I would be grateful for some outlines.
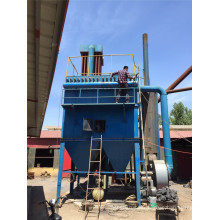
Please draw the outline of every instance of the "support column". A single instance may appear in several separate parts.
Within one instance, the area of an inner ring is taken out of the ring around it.
[[[60,150],[59,165],[58,175],[57,190],[57,198],[60,197],[61,185],[62,179],[63,163],[64,155],[65,143],[61,143],[60,146]],[[59,200],[58,201],[59,203]]]
[[[135,159],[134,157],[135,165],[135,170],[136,190],[136,197],[138,202],[138,206],[141,206],[141,202],[140,185],[140,146],[139,141],[138,143],[134,143],[134,153]],[[139,106],[136,104],[134,108],[134,138],[138,138],[139,134],[138,133],[138,116]]]
[[[141,202],[140,187],[140,154],[139,143],[135,143],[135,168],[136,176],[135,174],[136,186],[136,195],[138,203],[138,206],[141,206]]]

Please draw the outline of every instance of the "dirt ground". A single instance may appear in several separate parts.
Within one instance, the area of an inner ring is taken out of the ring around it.
[[[127,208],[123,202],[119,203],[113,203],[109,201],[109,203],[103,202],[101,205],[101,210],[99,218],[100,220],[109,219],[113,220],[118,219],[136,220],[140,220],[144,219],[151,220],[156,219],[156,209],[142,206],[137,208]],[[170,181],[171,188],[177,190],[179,199],[179,206],[181,211],[179,214],[179,220],[192,220],[192,188],[184,188],[182,184],[177,184]],[[65,202],[59,210],[59,215],[61,215],[63,220],[79,220],[84,219],[84,211],[82,211],[80,207],[81,205],[81,200],[79,199],[77,200],[69,199],[65,201]],[[57,181],[57,177],[35,177],[35,179],[26,181],[28,186],[43,186],[44,191],[46,199],[49,200],[56,197]],[[65,177],[62,182],[61,191],[61,195],[69,195],[69,180]],[[173,216],[169,216],[159,215],[159,220],[163,220],[168,219],[172,220],[177,218]],[[97,219],[89,216],[95,215],[96,211],[96,206],[93,210],[94,213],[90,213],[87,219]],[[159,211],[160,213],[164,211]]]

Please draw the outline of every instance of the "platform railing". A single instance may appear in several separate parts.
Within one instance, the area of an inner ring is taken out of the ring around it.
[[[69,64],[70,62],[73,68],[76,72],[77,75],[91,76],[92,75],[104,75],[102,74],[112,75],[113,73],[113,62],[112,57],[115,56],[131,56],[132,60],[132,66],[133,64],[134,73],[132,74],[136,74],[136,68],[134,59],[134,55],[132,54],[112,54],[108,55],[96,55],[80,56],[76,56],[68,57],[67,67],[66,72],[66,76],[67,78],[68,73]],[[96,73],[90,73],[90,61],[91,57],[108,57],[110,56],[111,58],[111,65],[110,72]],[[76,58],[87,58],[87,73],[81,73],[81,71],[77,70],[76,65],[74,65],[73,59],[75,59]],[[74,72],[73,74],[75,74]]]
[[[110,105],[115,104],[124,104],[121,100],[127,96],[123,95],[120,95],[120,98],[119,103],[116,103],[116,98],[118,94],[118,89],[124,90],[128,89],[133,94],[129,94],[129,103],[125,103],[128,104],[135,104],[137,100],[136,101],[135,88],[133,87],[130,87],[126,88],[79,88],[63,89],[62,94],[62,104],[63,106],[68,105],[90,105],[99,104],[103,105],[106,104]],[[111,91],[109,90],[113,91],[114,95],[103,95],[99,92],[101,91]],[[78,94],[74,96],[67,96],[65,95],[71,92],[72,91]],[[92,97],[89,93],[89,91],[95,91],[97,95],[92,95]],[[88,96],[85,95],[85,93],[83,97],[82,95],[85,90]],[[88,99],[88,102],[84,100]],[[105,99],[104,101],[102,100]],[[107,102],[110,101],[112,102]]]
[[[66,79],[66,83],[85,83],[102,82],[117,82],[118,84],[118,77],[116,74],[115,76],[107,75],[90,76],[83,76],[80,75],[76,76],[67,76]],[[132,79],[129,78],[127,79],[128,83],[138,83],[138,78]],[[131,76],[136,76],[132,74],[131,74]]]

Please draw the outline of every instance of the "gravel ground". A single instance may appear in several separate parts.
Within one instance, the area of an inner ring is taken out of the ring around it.
[[[151,220],[156,219],[156,210],[152,208],[142,206],[138,208],[134,209],[127,208],[123,203],[109,203],[103,202],[101,205],[101,210],[100,214],[99,219],[109,219],[113,220],[118,219],[137,220],[146,219]],[[179,220],[188,220],[192,219],[192,188],[184,188],[182,184],[176,184],[170,181],[171,188],[177,190],[178,195],[179,199],[179,204],[181,211],[179,214]],[[80,208],[80,204],[81,204],[80,200],[68,199],[59,210],[59,214],[61,215],[63,220],[79,220],[84,219],[84,212]],[[49,178],[41,177],[36,177],[35,179],[26,181],[28,185],[37,186],[43,186],[46,199],[49,200],[56,197],[57,179],[56,177],[47,177]],[[69,182],[65,177],[62,182],[61,195],[67,195],[69,192]],[[159,220],[171,219],[177,219],[173,216],[160,216]],[[90,215],[96,215],[96,206],[93,210],[95,213],[90,213]],[[91,217],[87,219],[97,219]]]

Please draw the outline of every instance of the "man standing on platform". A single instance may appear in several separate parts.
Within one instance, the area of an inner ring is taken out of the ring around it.
[[[135,76],[130,76],[128,70],[128,66],[124,66],[123,70],[117,71],[119,72],[115,72],[111,75],[113,76],[118,74],[118,79],[119,89],[116,99],[116,103],[118,103],[122,92],[124,90],[126,94],[126,103],[130,102],[129,101],[129,90],[125,88],[128,88],[127,78],[134,79],[135,79]],[[126,89],[123,89],[124,88]]]

